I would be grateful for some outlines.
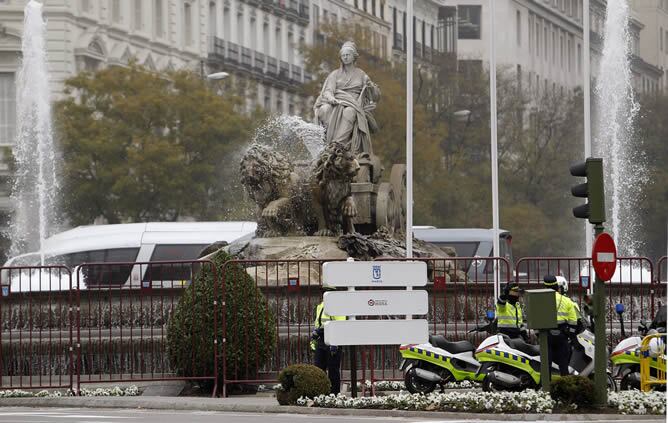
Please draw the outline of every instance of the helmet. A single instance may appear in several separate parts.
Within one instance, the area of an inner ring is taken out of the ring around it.
[[[556,276],[556,279],[557,285],[561,293],[565,293],[568,292],[568,283],[564,276]]]
[[[509,282],[504,286],[503,293],[503,294],[507,296],[508,295],[512,292],[512,293],[516,293],[518,295],[523,293],[523,290],[518,283],[514,282]]]
[[[557,280],[555,276],[553,275],[545,275],[544,278],[544,286],[556,290],[554,291],[558,290]]]

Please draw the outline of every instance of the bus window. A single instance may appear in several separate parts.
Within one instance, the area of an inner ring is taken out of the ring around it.
[[[183,282],[191,280],[192,265],[185,263],[183,264],[150,264],[146,270],[142,280],[145,282],[152,281],[156,282],[161,281]],[[196,260],[199,254],[208,244],[183,244],[179,245],[156,245],[150,260],[151,262],[162,261]]]
[[[91,286],[95,285],[102,286],[115,285],[117,286],[125,284],[129,277],[133,266],[132,262],[136,260],[139,248],[122,248],[118,249],[99,250],[82,252],[64,255],[66,264],[71,268],[78,266],[85,263],[129,263],[127,264],[116,264],[85,266],[82,271],[84,277],[84,281],[87,286]]]
[[[479,242],[450,242],[446,243],[442,242],[435,243],[440,247],[450,247],[455,249],[457,257],[474,257],[478,248]]]

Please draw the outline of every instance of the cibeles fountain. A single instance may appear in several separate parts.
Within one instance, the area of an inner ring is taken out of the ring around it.
[[[404,230],[406,211],[406,173],[404,164],[392,164],[389,177],[383,180],[385,170],[380,157],[374,154],[371,139],[379,129],[373,114],[382,91],[356,63],[358,53],[354,42],[347,41],[340,49],[340,67],[329,74],[314,105],[315,123],[307,123],[298,118],[278,118],[269,124],[270,130],[262,126],[241,160],[240,173],[243,187],[255,204],[258,226],[255,239],[235,242],[226,249],[236,256],[247,259],[337,259],[351,257],[362,259],[405,256]],[[439,247],[415,240],[414,256],[448,257]],[[296,154],[300,149],[306,153]]]

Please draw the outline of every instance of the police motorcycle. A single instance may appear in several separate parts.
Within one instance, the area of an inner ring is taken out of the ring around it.
[[[641,320],[638,330],[641,336],[636,336],[626,337],[623,319],[623,315],[625,309],[623,304],[617,304],[615,310],[619,317],[621,328],[622,340],[615,346],[610,354],[610,360],[613,366],[613,377],[620,380],[620,390],[640,389],[640,349],[643,338],[648,335],[656,333],[666,333],[666,305],[660,306],[659,310],[651,323],[645,320]],[[666,354],[666,341],[656,338],[650,341],[649,350],[650,358],[650,374],[656,377],[658,371],[666,371],[665,359],[661,361],[657,359],[660,354]],[[665,385],[661,388],[665,389]]]
[[[404,380],[406,388],[410,393],[421,393],[426,394],[432,392],[438,385],[443,391],[444,383],[468,380],[481,382],[485,375],[480,372],[480,364],[474,357],[475,348],[471,342],[467,340],[452,342],[447,340],[441,335],[430,335],[428,343],[420,344],[404,344],[399,347],[402,358],[400,368],[404,374]],[[487,324],[472,329],[467,333],[480,332],[493,332],[495,327],[494,313],[487,312]]]
[[[491,391],[504,390],[519,391],[529,388],[537,390],[540,386],[540,370],[541,364],[540,349],[538,345],[530,344],[519,338],[511,338],[505,335],[492,335],[483,341],[475,352],[475,357],[481,364],[480,373],[485,375],[482,385],[483,391]],[[571,356],[569,364],[569,374],[593,377],[594,365],[594,335],[586,321],[571,341]],[[551,363],[551,379],[560,376],[559,368],[555,363]],[[616,390],[616,383],[608,370],[607,383],[609,389]]]

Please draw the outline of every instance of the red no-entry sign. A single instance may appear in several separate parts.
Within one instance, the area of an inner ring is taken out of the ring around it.
[[[609,281],[615,273],[617,261],[617,256],[616,247],[613,239],[608,233],[602,233],[597,236],[594,242],[592,252],[592,263],[597,276],[604,281]]]

